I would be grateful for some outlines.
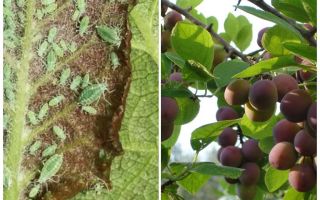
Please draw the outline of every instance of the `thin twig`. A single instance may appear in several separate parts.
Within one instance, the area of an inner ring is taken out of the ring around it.
[[[173,10],[177,11],[178,12],[184,16],[193,23],[200,26],[204,28],[208,28],[208,26],[202,22],[195,18],[186,10],[181,8],[173,3],[172,3],[167,0],[163,0],[160,2],[164,5],[166,5]],[[251,60],[250,60],[242,53],[233,47],[215,32],[214,32],[212,28],[209,30],[208,30],[212,36],[213,37],[219,41],[224,47],[227,52],[233,51],[233,55],[235,55],[239,57],[245,62],[252,64]]]
[[[237,126],[237,127],[239,135],[241,146],[244,142],[243,139],[244,135],[243,135],[241,127],[238,125]]]
[[[262,47],[261,49],[259,49],[250,53],[246,54],[248,56],[253,56],[260,52],[264,50]]]
[[[262,0],[247,0],[257,6],[263,10],[273,14],[280,18],[284,20],[292,26],[298,31],[299,31],[304,38],[309,42],[309,44],[316,47],[317,46],[317,42],[316,41],[313,37],[313,34],[310,34],[310,31],[308,31],[300,27],[299,26],[294,20],[289,19],[284,16],[279,12],[275,9],[266,3]]]

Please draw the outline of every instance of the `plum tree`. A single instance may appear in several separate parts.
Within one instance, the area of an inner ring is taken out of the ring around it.
[[[218,65],[224,61],[226,56],[227,56],[227,52],[225,51],[224,47],[223,47],[219,45],[215,45],[214,48],[214,56],[212,68],[213,68]]]
[[[225,128],[219,136],[218,139],[219,146],[220,144],[222,147],[231,146],[235,145],[235,144],[237,140],[237,132],[231,128],[229,127],[227,128]]]
[[[229,83],[225,90],[224,95],[224,97],[226,101],[229,105],[240,105],[245,104],[248,100],[248,98],[250,86],[249,82],[246,80],[241,79],[237,79]]]
[[[174,129],[174,123],[169,121],[166,121],[162,120],[161,123],[161,141],[164,141],[171,137],[172,134]]]
[[[277,91],[277,89],[275,85],[272,81],[268,80],[258,80],[258,81],[254,83],[250,89],[249,94],[249,101],[252,106],[253,107],[257,110],[267,110],[274,106],[278,98]]]
[[[296,89],[298,89],[298,82],[291,76],[287,74],[279,74],[273,78],[273,81],[276,86],[278,94],[278,102],[281,102],[282,98],[290,91]]]
[[[257,186],[255,185],[251,185],[247,186],[249,185],[238,184],[237,190],[237,194],[240,199],[243,200],[253,200],[255,198],[257,189],[256,190]]]
[[[161,16],[164,17],[165,17],[166,13],[168,9],[168,6],[162,3],[161,4]]]
[[[277,169],[281,170],[285,170],[291,168],[295,163],[297,159],[297,155],[295,151],[294,147],[291,143],[287,142],[279,142],[281,143],[277,143],[271,150],[269,154],[269,162],[271,166]]]
[[[301,122],[305,120],[307,116],[308,110],[310,106],[312,103],[312,99],[309,93],[306,91],[302,89],[296,89],[289,92],[285,95],[281,101],[280,108],[281,111],[287,120],[294,122]]]
[[[316,146],[316,141],[306,130],[302,130],[298,132],[294,139],[294,145],[297,152],[304,156],[312,156],[316,154],[317,147]]]
[[[216,115],[217,122],[218,121],[228,120],[237,119],[239,117],[237,112],[232,108],[231,107],[223,106],[225,107],[220,107],[217,112]]]
[[[179,109],[178,105],[177,104],[176,100],[170,97],[161,97],[161,120],[168,121],[174,121],[178,113]]]
[[[239,167],[242,161],[242,155],[241,150],[237,147],[232,146],[228,146],[222,149],[220,156],[220,161],[222,165],[227,166],[235,167]]]
[[[167,50],[171,48],[171,44],[170,40],[171,34],[169,31],[164,31],[162,32],[161,33],[161,51],[162,53],[167,51]]]
[[[273,136],[274,140],[276,143],[283,142],[289,142],[293,143],[294,139],[294,138],[301,128],[300,128],[298,124],[291,122],[285,119],[281,119],[273,128]]]
[[[269,28],[270,27],[266,27],[262,29],[258,32],[257,42],[258,46],[261,46],[259,47],[263,48],[262,43],[262,38],[264,34]]]
[[[169,80],[171,81],[178,82],[182,82],[183,81],[182,74],[179,72],[175,72],[171,74],[170,75]]]
[[[257,141],[253,139],[250,139],[246,141],[242,144],[242,150],[241,148],[242,154],[243,156],[246,161],[255,162],[256,162],[262,159],[263,155],[262,151],[261,150],[258,145],[258,143]]]
[[[170,10],[164,18],[164,28],[167,30],[171,31],[176,24],[178,22],[183,20],[181,14],[173,10],[171,12]]]
[[[249,102],[245,104],[245,113],[248,118],[252,121],[259,122],[263,122],[269,120],[274,113],[275,111],[275,105],[271,106],[269,109],[265,110],[256,110]]]
[[[317,130],[317,104],[315,101],[309,108],[307,115],[307,122],[309,126],[312,130],[314,132],[318,131]]]
[[[260,169],[258,165],[256,163],[252,162],[248,162],[246,163],[245,163],[240,167],[244,169],[244,170],[242,174],[239,179],[241,184],[246,185],[252,185],[257,184],[258,180],[259,182],[260,174]]]
[[[305,192],[309,191],[315,186],[316,182],[316,175],[314,171],[312,166],[308,163],[303,163],[301,164],[297,164],[293,167],[291,169],[289,173],[289,181],[290,185],[298,191],[301,192]]]

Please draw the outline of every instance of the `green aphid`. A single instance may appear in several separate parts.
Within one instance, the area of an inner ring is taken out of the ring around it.
[[[99,83],[101,84],[96,84],[89,86],[84,89],[80,95],[79,100],[78,100],[81,105],[89,105],[96,101],[100,99],[101,95],[107,90],[107,84],[105,83]]]
[[[66,42],[63,40],[62,39],[59,43],[61,47],[64,51],[67,51],[68,49]]]
[[[76,0],[77,7],[81,15],[82,14],[85,12],[86,6],[86,1],[84,0]]]
[[[120,65],[119,59],[116,53],[115,52],[111,52],[111,56],[110,54],[113,71],[114,70]]]
[[[43,57],[45,54],[48,48],[49,43],[47,41],[43,41],[40,45],[37,51],[37,54],[41,57]]]
[[[41,0],[42,5],[49,5],[55,3],[55,0]]]
[[[49,110],[49,106],[48,103],[45,103],[40,109],[39,113],[38,114],[38,118],[41,122],[43,120],[46,115],[47,115]]]
[[[121,43],[120,31],[119,30],[117,27],[114,28],[106,26],[107,25],[101,25],[96,27],[98,35],[106,42],[116,46],[119,47]]]
[[[79,75],[77,76],[73,79],[73,80],[70,85],[70,89],[74,91],[78,90],[77,89],[80,85],[82,81],[82,77]]]
[[[54,40],[58,32],[58,29],[56,27],[52,27],[49,31],[48,33],[48,37],[47,38],[48,42],[53,43]]]
[[[80,36],[83,36],[84,34],[87,30],[89,26],[90,20],[88,16],[86,16],[82,18],[80,22],[79,31]]]
[[[55,154],[55,153],[57,149],[57,144],[55,144],[48,146],[42,153],[42,158],[50,156],[54,154]]]
[[[24,8],[25,4],[25,0],[16,0],[16,5],[20,8]]]
[[[29,152],[31,155],[35,155],[37,151],[38,151],[41,146],[42,142],[41,144],[41,141],[38,140],[34,142],[29,148]]]
[[[47,67],[46,65],[47,69],[47,72],[50,72],[54,70],[55,69],[56,61],[57,63],[57,58],[55,52],[52,50],[50,50],[47,57]]]
[[[77,21],[80,16],[80,11],[76,9],[73,14],[71,18],[73,21]]]
[[[66,137],[64,130],[58,126],[53,126],[53,133],[62,141],[63,141],[67,138]]]
[[[72,42],[72,43],[68,45],[68,47],[69,51],[73,53],[74,52],[77,50],[77,46],[75,42]]]
[[[88,114],[95,115],[97,114],[97,111],[94,107],[90,106],[82,106],[82,110],[88,113]]]
[[[52,177],[57,174],[57,173],[60,169],[62,165],[63,161],[63,155],[61,154],[56,154],[52,156],[45,162],[40,174],[40,176],[38,180],[39,183],[44,183]]]
[[[30,191],[28,195],[29,198],[35,198],[39,192],[40,190],[40,185],[38,184],[34,186]]]
[[[52,43],[52,47],[55,53],[58,57],[63,57],[64,53],[63,49],[57,44],[56,43]]]
[[[55,97],[49,101],[49,106],[51,107],[56,106],[62,102],[65,98],[63,95],[59,95]]]
[[[81,87],[83,89],[87,87],[90,83],[90,79],[89,74],[87,74],[83,77]]]
[[[36,112],[30,111],[28,111],[27,115],[30,123],[33,125],[37,125],[39,122],[35,113]]]
[[[68,69],[64,69],[61,73],[60,77],[59,84],[64,86],[65,85],[67,81],[70,76],[71,72],[70,68],[66,68]]]
[[[43,18],[44,14],[42,11],[43,10],[37,9],[35,15],[38,20],[41,20]]]
[[[51,4],[48,5],[48,6],[43,9],[42,8],[42,12],[45,14],[49,14],[52,13],[57,9],[58,5],[55,3]]]

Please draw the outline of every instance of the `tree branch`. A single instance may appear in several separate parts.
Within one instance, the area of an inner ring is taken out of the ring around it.
[[[316,47],[317,45],[317,43],[310,31],[308,31],[300,27],[299,26],[294,20],[289,19],[284,16],[279,12],[275,9],[266,3],[262,0],[247,0],[257,6],[263,10],[273,14],[280,18],[284,20],[292,26],[298,31],[299,31],[302,36],[309,42],[309,44]]]
[[[247,58],[246,55],[245,55],[233,47],[215,32],[211,29],[208,30],[212,36],[213,37],[219,41],[224,47],[227,52],[228,52],[232,51],[233,53],[232,54],[237,56],[239,57],[245,62],[252,64],[252,61]],[[178,12],[184,16],[193,23],[202,27],[206,29],[208,26],[195,18],[186,10],[181,8],[173,3],[172,3],[167,0],[162,0],[161,3]]]

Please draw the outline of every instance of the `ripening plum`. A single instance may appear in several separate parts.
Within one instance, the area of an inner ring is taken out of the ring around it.
[[[278,94],[278,102],[281,102],[281,100],[285,95],[286,94],[290,91],[296,89],[298,89],[298,82],[291,76],[287,74],[282,74],[275,76],[273,79],[273,81],[276,86]]]
[[[252,162],[247,162],[249,163],[245,163],[240,167],[244,169],[244,170],[239,178],[241,184],[246,185],[252,185],[256,184],[259,180],[260,176],[260,169],[258,165],[256,163]]]
[[[310,128],[315,132],[317,131],[317,104],[315,101],[309,108],[307,116],[307,122]]]
[[[229,127],[228,127],[224,129],[220,135],[219,134],[218,141],[219,145],[223,146],[221,147],[231,146],[235,145],[235,144],[237,140],[237,131],[236,131]]]
[[[176,118],[177,115],[179,110],[176,100],[174,98],[166,97],[161,97],[161,120],[172,121]]]
[[[294,138],[296,135],[300,130],[301,129],[298,124],[291,122],[285,119],[281,119],[273,128],[273,136],[275,143],[284,142],[288,142],[293,143],[294,139]]]
[[[220,160],[221,164],[225,166],[235,167],[239,167],[242,161],[242,156],[241,151],[238,147],[232,146],[228,146],[222,149],[224,150],[221,151]]]
[[[246,80],[241,79],[237,79],[229,83],[229,84],[226,88],[224,93],[224,97],[226,101],[229,105],[240,105],[245,104],[248,100],[248,98],[250,86],[249,82]]]
[[[242,152],[243,158],[247,161],[256,162],[262,159],[263,155],[263,153],[259,147],[258,143],[257,141],[253,139],[250,139],[246,141],[242,144]]]
[[[262,42],[262,38],[264,34],[269,28],[270,27],[268,27],[261,29],[258,33],[257,42],[258,46],[262,48],[263,48]]]
[[[300,77],[302,81],[307,81],[311,79],[315,74],[309,71],[301,70],[297,71],[299,72],[299,77]]]
[[[171,12],[170,10],[164,18],[164,28],[167,30],[171,31],[173,29],[177,22],[181,21],[183,20],[181,14],[173,10]]]
[[[167,51],[167,50],[171,48],[171,33],[168,31],[164,31],[162,32],[161,33],[161,52],[163,53]]]
[[[234,179],[226,177],[225,176],[225,181],[230,184],[234,184],[239,183],[239,179]]]
[[[240,199],[241,200],[253,200],[255,197],[257,189],[256,185],[249,185],[251,186],[246,185],[238,184],[237,190],[237,194]]]
[[[314,171],[312,166],[308,163],[304,163],[300,164],[297,164],[293,167],[291,169],[289,173],[289,182],[292,187],[296,190],[300,192],[307,192],[311,190],[316,184],[316,175]]]
[[[161,141],[164,141],[171,137],[172,134],[174,129],[174,123],[172,122],[170,122],[162,120],[161,123]]]
[[[245,104],[245,113],[248,118],[252,121],[259,122],[263,122],[269,120],[271,118],[275,111],[275,105],[274,105],[267,110],[256,110],[249,102]]]
[[[309,93],[302,89],[296,89],[289,92],[285,95],[281,101],[280,108],[280,109],[282,113],[285,117],[288,120],[292,122],[300,122],[304,121],[307,117],[308,110],[310,106],[312,103],[312,99]]]
[[[217,158],[220,163],[220,159],[221,153],[223,149],[223,147],[222,147],[218,150],[217,154]]]
[[[306,130],[302,130],[298,132],[294,139],[294,145],[297,152],[304,156],[312,156],[316,154],[317,146],[316,141]]]
[[[226,107],[220,107],[217,112],[216,115],[217,122],[218,121],[229,120],[231,120],[239,118],[238,114],[233,108],[225,106]]]
[[[169,78],[170,81],[179,82],[179,83],[183,81],[182,74],[179,72],[175,72],[171,74]]]
[[[297,159],[297,155],[295,151],[294,147],[291,143],[287,142],[279,142],[281,143],[277,143],[271,150],[269,154],[269,162],[271,166],[279,170],[286,170],[290,168],[295,164]]]
[[[214,45],[214,52],[213,67],[214,67],[218,65],[224,61],[227,55],[227,53],[224,48],[223,46],[219,45]]]
[[[277,89],[275,85],[272,81],[268,80],[258,80],[258,81],[254,83],[250,89],[249,94],[249,101],[252,106],[257,110],[265,110],[269,109],[274,106],[278,98],[277,91]]]
[[[269,52],[265,52],[267,53],[263,54],[262,60],[267,60],[272,58],[272,56]]]

